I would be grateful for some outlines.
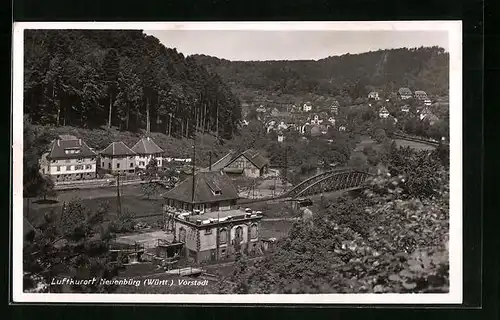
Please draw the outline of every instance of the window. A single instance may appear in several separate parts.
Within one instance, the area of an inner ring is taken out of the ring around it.
[[[87,169],[92,169],[92,165],[88,164],[84,167]]]
[[[212,234],[212,229],[205,229],[205,235],[209,235]]]
[[[219,240],[220,244],[224,244],[227,243],[227,230],[225,229],[221,229],[219,236]]]
[[[251,237],[252,239],[256,239],[258,236],[258,228],[256,224],[253,224],[251,227]]]
[[[134,163],[130,163],[130,168],[133,168],[134,167]]]
[[[66,166],[66,171],[71,171],[71,166]]]
[[[181,242],[185,242],[186,240],[186,231],[185,229],[181,227],[179,230],[179,241]]]
[[[240,226],[238,226],[235,231],[235,241],[238,242],[242,242],[243,240],[243,228]]]
[[[59,166],[57,166],[56,169],[56,171],[62,171],[60,169],[62,168]]]
[[[139,165],[144,166],[145,164],[145,162],[144,161],[141,161],[140,160]]]
[[[215,196],[216,195],[221,195],[221,191],[219,190],[217,190],[213,192]]]
[[[111,163],[108,163],[108,169],[112,169],[112,167]]]
[[[120,168],[120,163],[118,161],[117,166],[116,164],[117,169]]]
[[[222,255],[225,255],[226,253],[226,249],[222,249],[221,252]]]
[[[82,170],[83,169],[83,165],[75,165],[75,170]]]

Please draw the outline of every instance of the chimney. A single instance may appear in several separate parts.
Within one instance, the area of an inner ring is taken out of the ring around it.
[[[79,140],[79,144],[81,147],[82,143],[82,140],[80,138]]]

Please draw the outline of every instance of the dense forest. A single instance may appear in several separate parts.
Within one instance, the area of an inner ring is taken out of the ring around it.
[[[446,96],[448,92],[449,54],[442,48],[436,47],[405,48],[375,51],[359,54],[347,54],[340,56],[334,56],[316,61],[312,60],[296,61],[231,61],[203,55],[194,55],[195,59],[209,70],[217,73],[234,89],[247,93],[257,91],[270,92],[278,92],[283,95],[297,95],[313,93],[324,96],[338,96],[348,98],[352,101],[358,98],[365,98],[371,90],[376,90],[384,96],[397,91],[399,87],[406,86],[413,90],[425,90],[429,95]]]
[[[217,74],[210,73],[193,59],[164,46],[155,37],[149,36],[138,30],[25,30],[24,73],[24,110],[34,124],[61,126],[72,126],[94,128],[104,125],[130,131],[144,129],[148,132],[155,131],[178,137],[190,137],[195,130],[212,133],[227,138],[231,137],[236,130],[241,116],[240,102]]]

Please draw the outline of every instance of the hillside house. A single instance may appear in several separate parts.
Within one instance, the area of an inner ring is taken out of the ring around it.
[[[312,119],[310,121],[311,124],[314,125],[320,125],[323,121],[320,117],[320,116],[316,114],[317,115],[314,115]]]
[[[284,135],[282,131],[279,131],[277,135],[277,138],[278,142],[283,142],[284,140]]]
[[[44,154],[40,160],[40,172],[51,177],[54,182],[80,180],[95,179],[97,169],[96,162],[97,154],[89,148],[87,144],[82,139],[78,139],[73,136],[62,136],[51,143],[50,151]]]
[[[338,115],[339,107],[338,105],[334,104],[330,107],[330,113],[334,115]]]
[[[390,115],[390,114],[386,108],[384,107],[382,107],[379,111],[379,116],[380,118],[384,118],[384,119],[389,117]]]
[[[397,95],[399,99],[404,100],[410,99],[413,97],[412,93],[410,89],[406,87],[403,87],[398,90]]]
[[[110,145],[100,152],[100,166],[104,169],[114,173],[131,173],[135,172],[136,162],[136,153],[120,141],[121,142],[112,142]]]
[[[260,106],[256,108],[256,112],[261,113],[265,113],[267,111],[265,107],[262,105],[260,105]]]
[[[415,90],[414,95],[415,100],[422,102],[425,102],[423,101],[428,100],[428,97],[425,91],[416,91]]]
[[[430,109],[426,107],[420,112],[419,117],[421,121],[424,120],[428,121],[430,125],[432,125],[439,121],[439,118],[430,111]]]
[[[334,117],[329,117],[328,122],[333,126],[335,126],[336,121]]]
[[[157,166],[162,168],[162,155],[164,151],[158,146],[156,144],[150,137],[146,137],[139,140],[131,149],[136,155],[136,163],[137,167],[141,169],[145,169],[148,164],[153,158],[157,160]]]
[[[234,157],[224,168],[224,172],[234,174],[241,174],[247,177],[256,178],[268,173],[269,165],[269,160],[266,158],[259,152],[255,150],[250,149]]]
[[[302,109],[303,112],[308,112],[312,111],[312,107],[313,108],[311,103],[309,102],[307,102],[303,104]]]
[[[368,99],[372,99],[373,100],[378,101],[380,100],[379,93],[374,91],[370,92],[368,95]]]

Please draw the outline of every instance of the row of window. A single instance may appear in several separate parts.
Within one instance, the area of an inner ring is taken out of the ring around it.
[[[64,163],[71,163],[75,161],[78,163],[79,163],[87,161],[95,161],[95,157],[91,157],[93,158],[85,158],[71,159],[59,160],[51,160],[51,163],[57,163],[59,162]]]
[[[119,169],[121,164],[119,162],[117,163],[116,164],[116,168]],[[112,169],[112,163],[108,163],[108,169]],[[129,168],[134,168],[134,163],[130,163]],[[103,162],[102,161],[102,166],[100,166],[104,168],[105,167],[105,163]]]
[[[92,169],[92,165],[90,164],[86,164],[88,165],[74,165],[74,169],[75,171],[78,170],[88,169]],[[70,166],[66,166],[66,171],[71,171],[73,166],[69,165]],[[60,172],[61,170],[61,166],[57,166],[56,169],[56,171]]]
[[[223,244],[227,243],[228,239],[229,232],[230,231],[225,228],[221,228],[219,231],[219,244]],[[235,240],[241,242],[243,241],[243,228],[240,226],[235,229]],[[258,236],[258,226],[255,224],[251,226],[250,231],[250,238],[255,240]],[[179,231],[179,239],[182,243],[186,241],[186,231],[185,229],[181,227]],[[213,233],[213,229],[205,229],[205,235],[209,235]]]

